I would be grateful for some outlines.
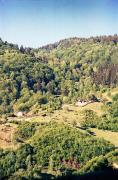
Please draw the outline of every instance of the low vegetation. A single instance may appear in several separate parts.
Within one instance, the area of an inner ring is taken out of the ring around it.
[[[103,108],[104,108],[105,114],[104,113],[101,117],[97,116],[97,114],[92,110],[86,110],[83,112],[84,116],[84,119],[81,124],[84,127],[97,127],[99,129],[109,130],[118,132],[118,96],[117,93],[114,97],[113,95],[113,101],[111,103],[107,103]]]
[[[69,169],[73,171],[77,171],[81,169],[91,159],[102,155],[106,155],[110,151],[114,150],[114,146],[107,141],[93,137],[90,135],[81,132],[75,128],[70,127],[63,124],[52,123],[45,125],[39,125],[36,131],[36,133],[32,134],[28,135],[29,142],[22,145],[15,151],[6,151],[1,150],[0,155],[1,156],[0,163],[0,169],[1,173],[0,174],[1,178],[8,177],[17,171],[21,170],[30,173],[34,174],[44,169],[48,172],[56,173],[58,175],[63,175],[63,173]],[[26,131],[26,124],[22,124],[22,135],[24,135],[24,140],[26,135],[25,129]],[[19,127],[21,132],[21,124]],[[15,135],[19,137],[18,133]]]

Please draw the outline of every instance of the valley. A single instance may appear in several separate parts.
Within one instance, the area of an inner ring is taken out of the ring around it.
[[[62,40],[57,43],[52,44],[39,48],[32,48],[18,47],[17,45],[0,40],[0,129],[0,179],[12,180],[19,179],[62,179],[70,177],[71,179],[75,178],[98,177],[108,176],[109,173],[117,177],[118,153],[118,66],[118,35],[113,36],[108,36],[85,38],[71,38]]]

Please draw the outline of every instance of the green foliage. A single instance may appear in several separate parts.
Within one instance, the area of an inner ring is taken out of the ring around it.
[[[34,123],[30,122],[32,123],[26,122],[24,122],[19,125],[17,130],[15,134],[15,138],[17,141],[20,140],[25,140],[32,136],[35,132],[36,131],[36,127],[37,123]]]
[[[34,146],[37,152],[36,157],[38,165],[39,164],[43,166],[48,166],[53,169],[59,169],[64,167],[65,166],[66,168],[66,163],[63,162],[67,162],[70,160],[74,161],[75,159],[77,164],[81,164],[79,165],[83,164],[93,157],[97,156],[101,154],[104,154],[109,151],[112,147],[109,143],[103,140],[98,139],[98,140],[92,137],[87,135],[80,132],[74,128],[71,128],[67,126],[63,125],[49,124],[51,125],[40,127],[39,129],[39,133],[40,131],[42,135],[40,137],[40,133],[33,137],[32,142],[32,146]]]
[[[106,157],[102,155],[98,157],[96,157],[87,162],[84,166],[84,167],[81,168],[79,172],[82,174],[83,172],[83,175],[86,171],[86,173],[93,172],[97,171],[104,170],[104,167],[105,169],[108,165],[108,162]]]
[[[82,126],[85,127],[92,127],[93,128],[97,126],[100,120],[100,119],[94,111],[90,110],[84,110],[83,113],[83,117],[84,115],[83,119],[84,119],[81,123]]]
[[[86,39],[72,38],[63,40],[55,44],[46,46],[38,49],[26,48],[25,49],[22,45],[19,49],[18,46],[1,40],[0,43],[0,106],[0,115],[12,113],[20,111],[25,111],[26,113],[30,111],[37,113],[39,108],[54,109],[60,108],[63,101],[67,103],[74,103],[78,98],[88,99],[91,94],[95,94],[99,90],[113,86],[113,87],[117,86],[117,70],[117,57],[118,55],[117,36],[104,37],[99,37]],[[61,96],[61,102],[58,97]]]
[[[40,109],[51,111],[60,109],[63,103],[75,103],[77,99],[96,100],[95,96],[99,90],[102,93],[107,91],[108,88],[115,87],[118,85],[118,64],[117,60],[118,54],[118,37],[116,36],[106,36],[86,39],[72,38],[63,40],[55,44],[50,45],[37,49],[18,47],[17,45],[5,42],[0,39],[0,116],[16,113],[20,111],[27,113],[31,112],[38,114]],[[109,151],[114,150],[114,146],[108,142],[102,139],[98,139],[87,133],[83,133],[74,128],[77,123],[73,122],[73,127],[69,127],[65,125],[51,123],[47,125],[39,125],[35,123],[26,122],[19,124],[15,139],[21,142],[21,146],[17,150],[13,151],[0,150],[0,179],[19,179],[33,179],[40,178],[41,170],[44,169],[51,171],[59,172],[66,175],[74,171],[82,173],[87,172],[92,172],[103,169],[114,162],[117,162],[117,151]],[[118,131],[118,95],[114,95],[113,102],[105,104],[105,112],[104,116],[98,117],[92,110],[86,110],[83,112],[84,120],[81,125],[86,128],[91,127],[96,127],[102,129],[114,131]]]
[[[112,97],[113,101],[118,101],[118,94],[115,95],[114,97],[113,95],[113,99]]]
[[[0,150],[0,178],[10,177],[14,173],[22,171],[22,175],[26,175],[26,177],[31,177],[35,174],[40,175],[40,170],[45,169],[56,172],[60,171],[62,174],[69,169],[73,171],[73,170],[77,171],[81,168],[90,160],[95,163],[92,163],[95,171],[97,167],[102,168],[106,160],[100,158],[96,166],[96,161],[91,159],[99,156],[103,156],[102,157],[112,150],[114,150],[114,146],[108,142],[102,139],[97,139],[87,134],[81,132],[75,128],[72,128],[63,124],[50,123],[50,124],[38,126],[35,134],[33,135],[32,131],[25,123],[23,130],[21,130],[21,134],[25,137],[30,137],[31,144],[24,144],[19,147],[16,151],[6,151]],[[29,130],[30,134],[25,133],[24,130],[25,130]],[[29,126],[31,127],[31,123]],[[86,165],[85,168],[86,170]]]
[[[100,129],[109,130],[118,132],[118,101],[116,100],[111,103],[106,105],[105,106],[106,110],[106,114],[100,117],[99,117],[91,110],[85,110],[83,114],[84,115],[83,120],[81,123],[82,126],[87,128],[90,127],[96,127]]]
[[[53,97],[49,99],[49,106],[52,110],[56,110],[60,109],[62,105],[62,101],[61,98],[57,97]]]
[[[98,128],[103,129],[114,131],[116,131],[117,133],[118,129],[118,102],[116,97],[117,97],[116,95],[114,101],[110,104],[106,105],[106,110],[107,108],[106,113],[107,113],[105,117],[104,115],[101,119],[100,123],[98,124]]]

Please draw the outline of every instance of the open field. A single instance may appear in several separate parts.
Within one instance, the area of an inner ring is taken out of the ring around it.
[[[101,115],[103,113],[101,109],[102,103],[92,103],[82,107],[78,107],[73,105],[69,105],[69,104],[63,106],[62,109],[54,111],[53,113],[47,113],[42,111],[38,116],[28,117],[27,116],[21,117],[14,117],[8,118],[8,122],[10,123],[2,124],[0,126],[0,147],[3,148],[13,148],[13,150],[16,146],[13,141],[13,135],[17,127],[17,125],[12,123],[9,122],[13,120],[14,121],[21,121],[38,122],[47,122],[47,123],[51,121],[55,121],[59,123],[65,123],[70,124],[72,125],[75,121],[77,125],[80,126],[80,121],[81,121],[83,117],[82,115],[82,111],[86,109],[91,109],[97,113],[99,115]]]
[[[118,87],[116,88],[111,89],[110,93],[110,97],[107,92],[106,92],[102,94],[104,98],[108,100],[108,101],[112,101],[112,96],[116,95],[117,93],[118,95]]]
[[[47,122],[54,121],[60,123],[66,123],[72,125],[76,122],[76,124],[79,128],[80,126],[80,122],[82,121],[83,117],[82,111],[86,109],[88,109],[92,110],[97,113],[98,116],[102,115],[104,113],[101,107],[102,107],[103,103],[101,102],[93,102],[95,103],[91,103],[83,107],[79,107],[74,105],[68,104],[63,105],[62,109],[54,111],[53,113],[48,113],[44,111],[41,111],[41,114],[34,116],[14,117],[8,118],[8,122],[16,121],[20,121],[39,122]],[[3,148],[16,148],[16,144],[15,146],[13,140],[13,135],[17,127],[17,125],[12,123],[8,123],[6,124],[1,124],[0,127],[0,147]],[[101,137],[109,141],[115,145],[116,146],[118,146],[118,133],[109,131],[105,131],[96,129],[91,129],[96,135],[97,137]],[[118,91],[113,91],[113,93],[116,93]]]
[[[101,108],[103,104],[104,103],[98,102],[100,103],[96,102],[95,103],[91,103],[83,107],[78,107],[73,105],[67,104],[62,107],[62,109],[54,111],[53,113],[47,113],[42,111],[38,116],[28,117],[26,116],[22,117],[8,118],[8,122],[13,120],[14,121],[20,121],[39,122],[46,122],[55,121],[55,122],[68,124],[72,126],[76,123],[76,126],[80,127],[80,122],[82,121],[83,117],[82,111],[86,109],[88,109],[92,110],[97,113],[98,117],[99,116],[103,114],[103,110]],[[16,149],[19,145],[15,143],[13,139],[14,133],[17,128],[17,125],[13,123],[7,123],[3,124],[0,124],[0,148],[7,149]],[[103,139],[107,140],[113,144],[117,147],[118,147],[118,133],[104,130],[100,130],[96,128],[92,128],[91,131],[95,133],[96,137],[101,138],[105,138]],[[112,92],[115,93],[116,93],[116,91]]]
[[[53,121],[64,122],[71,123],[75,121],[76,121],[78,125],[79,123],[82,119],[83,118],[82,111],[86,109],[90,109],[97,113],[98,117],[99,116],[103,114],[103,112],[101,108],[103,104],[104,103],[98,102],[94,102],[96,103],[91,103],[83,107],[79,107],[74,105],[68,104],[63,105],[62,109],[54,111],[53,113],[45,113],[44,112],[45,116],[41,114],[40,116],[40,114],[37,116],[32,117],[28,117],[20,118],[23,120],[37,122],[49,122],[53,120]]]
[[[102,115],[103,113],[102,109],[101,109],[103,105],[103,103],[101,102],[93,102],[95,103],[91,103],[83,107],[78,107],[78,110],[82,111],[83,110],[88,109],[92,110],[97,113],[98,116]]]
[[[100,130],[96,128],[91,128],[90,130],[95,133],[96,136],[100,138],[104,138],[104,139],[109,141],[110,142],[116,146],[114,147],[118,147],[118,132],[113,132],[105,130]]]

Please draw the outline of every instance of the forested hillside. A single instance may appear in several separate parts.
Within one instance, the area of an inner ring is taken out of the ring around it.
[[[0,39],[0,179],[12,180],[19,179],[35,179],[74,179],[78,178],[83,179],[95,177],[95,179],[107,178],[111,176],[117,180],[118,156],[117,143],[112,140],[112,135],[110,140],[104,138],[101,133],[100,137],[95,134],[96,130],[103,133],[111,132],[115,134],[117,141],[118,125],[118,35],[112,36],[105,36],[86,38],[71,38],[62,40],[56,43],[38,48],[25,47],[6,42]],[[84,106],[80,106],[83,102]]]
[[[90,99],[92,95],[99,91],[100,93],[109,87],[116,87],[118,83],[118,35],[112,36],[106,36],[86,39],[82,38],[83,39],[76,38],[66,39],[54,44],[50,45],[37,49],[19,47],[16,45],[1,41],[0,39],[0,74],[1,72],[0,81],[0,114],[8,113],[12,113],[20,111],[28,112],[31,111],[36,114],[39,108],[50,109],[57,109],[61,107],[62,103],[74,103],[79,98]]]
[[[23,143],[16,151],[6,151],[0,150],[0,177],[8,179],[41,179],[56,179],[56,177],[63,177],[74,174],[78,175],[82,175],[86,173],[99,171],[100,172],[106,170],[109,165],[109,167],[114,163],[112,162],[117,162],[117,158],[118,152],[114,150],[114,146],[110,143],[102,139],[98,139],[86,133],[83,133],[75,128],[70,127],[63,124],[58,125],[54,123],[45,124],[35,123],[24,123],[21,125],[19,125],[18,130],[15,135],[15,140]],[[52,176],[47,177],[49,174],[54,175],[54,177]],[[47,172],[47,176],[46,176],[45,172]]]

